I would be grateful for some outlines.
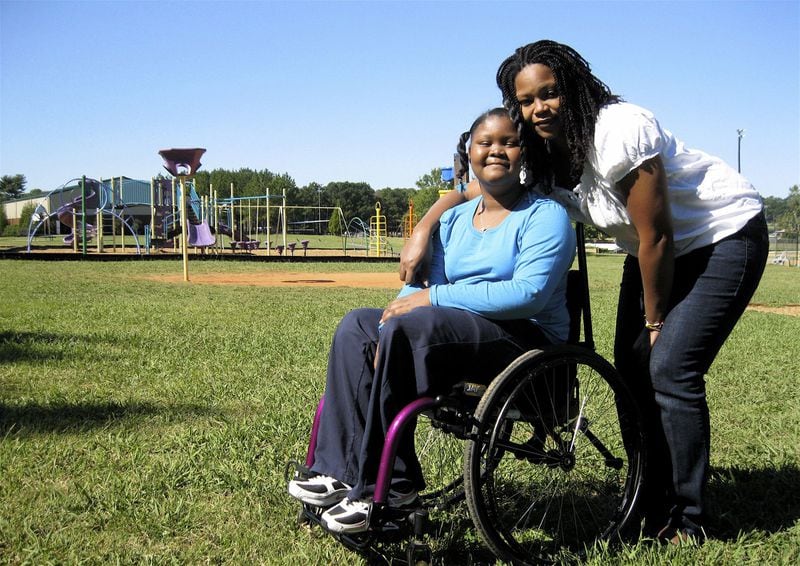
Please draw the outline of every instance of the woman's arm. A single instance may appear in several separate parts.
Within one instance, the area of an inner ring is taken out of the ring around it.
[[[639,238],[638,258],[644,292],[645,319],[651,323],[661,323],[667,313],[669,296],[672,290],[674,271],[673,233],[665,170],[661,158],[657,156],[644,162],[620,181],[617,185],[627,197],[627,210]],[[652,345],[658,336],[658,331],[650,331],[650,341]]]
[[[465,194],[455,190],[442,196],[434,203],[415,227],[410,238],[401,250],[399,275],[401,280],[408,284],[418,281],[425,282],[428,274],[427,256],[432,235],[436,229],[443,213],[451,208],[469,200],[480,194],[480,189],[477,181],[473,180],[469,183]]]

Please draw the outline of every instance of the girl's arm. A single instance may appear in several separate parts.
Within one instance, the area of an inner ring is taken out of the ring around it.
[[[474,180],[469,183],[465,193],[454,190],[444,195],[434,203],[414,228],[411,237],[401,250],[399,275],[401,280],[408,284],[416,282],[426,282],[428,275],[428,255],[431,236],[438,226],[439,221],[443,213],[451,208],[469,200],[480,194],[479,184]]]
[[[620,181],[617,185],[627,197],[627,210],[639,237],[638,261],[640,268],[644,293],[645,321],[656,324],[662,322],[667,313],[669,297],[672,289],[674,272],[673,234],[665,171],[661,158],[657,156],[644,162]],[[658,336],[658,331],[650,331],[650,344],[654,343]]]

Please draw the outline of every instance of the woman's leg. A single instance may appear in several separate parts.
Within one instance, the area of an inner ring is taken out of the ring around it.
[[[615,354],[617,367],[635,391],[646,420],[649,454],[645,512],[655,514],[662,510],[669,511],[671,526],[699,533],[703,511],[703,496],[708,470],[710,429],[704,377],[719,350],[743,312],[757,286],[764,268],[768,246],[763,216],[759,215],[738,233],[714,245],[697,250],[677,259],[671,304],[663,329],[648,357],[649,343],[647,333],[642,330],[641,281],[637,298],[635,277],[639,270],[635,258],[628,258],[621,288]]]
[[[329,355],[325,393],[325,402],[322,412],[312,471],[333,477],[351,485],[358,481],[358,455],[362,441],[373,378],[373,365],[378,336],[378,327],[382,309],[357,309],[348,313],[339,324],[334,335]]]
[[[392,420],[404,406],[423,395],[434,395],[447,392],[456,383],[466,379],[479,382],[488,382],[524,351],[547,342],[540,330],[528,321],[495,322],[462,310],[436,307],[423,307],[387,321],[380,333],[380,353],[366,413],[366,424],[359,457],[360,469],[359,480],[348,496],[353,499],[371,495],[387,430]],[[393,488],[405,491],[409,488],[422,489],[424,485],[421,469],[414,450],[413,433],[406,433],[398,446],[392,482]]]
[[[671,461],[672,506],[671,513],[672,526],[697,531],[702,523],[704,494],[709,466],[710,429],[704,377],[720,349],[744,311],[760,280],[766,261],[768,250],[767,233],[763,215],[759,214],[738,233],[715,244],[692,252],[676,260],[676,278],[673,291],[672,307],[650,355],[650,374]]]
[[[638,507],[645,520],[645,535],[654,535],[666,524],[668,517],[668,502],[667,495],[671,485],[670,458],[653,389],[650,380],[648,367],[650,354],[649,333],[644,327],[643,286],[637,257],[627,256],[624,263],[617,313],[615,340],[615,366],[633,394],[640,409],[647,440],[647,458],[645,462],[645,487]],[[624,428],[626,415],[620,414],[621,423]]]

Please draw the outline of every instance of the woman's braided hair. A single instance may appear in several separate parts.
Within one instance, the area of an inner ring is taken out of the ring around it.
[[[477,128],[485,122],[489,117],[509,117],[509,112],[506,108],[498,107],[485,112],[476,118],[469,130],[461,134],[457,147],[457,153],[459,157],[459,164],[462,171],[468,171],[469,167],[469,158],[467,148],[467,144]]]
[[[501,64],[498,70],[496,80],[502,94],[503,102],[520,135],[523,162],[527,169],[528,183],[539,183],[546,192],[550,191],[553,174],[553,166],[551,157],[545,143],[524,120],[516,94],[515,79],[525,66],[538,63],[549,67],[556,81],[560,100],[559,116],[570,154],[570,179],[576,184],[581,176],[587,152],[593,143],[595,122],[599,111],[604,105],[621,101],[620,97],[611,93],[610,88],[592,74],[589,63],[571,47],[549,40],[541,40],[519,48]]]

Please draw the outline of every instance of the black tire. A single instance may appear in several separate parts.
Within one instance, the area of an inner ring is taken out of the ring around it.
[[[634,518],[634,506],[642,484],[645,445],[639,413],[629,391],[611,365],[592,351],[574,346],[556,346],[526,353],[516,360],[490,384],[476,411],[475,440],[466,443],[464,461],[465,492],[470,514],[484,543],[499,557],[514,563],[560,562],[581,554],[598,539],[615,540]]]

